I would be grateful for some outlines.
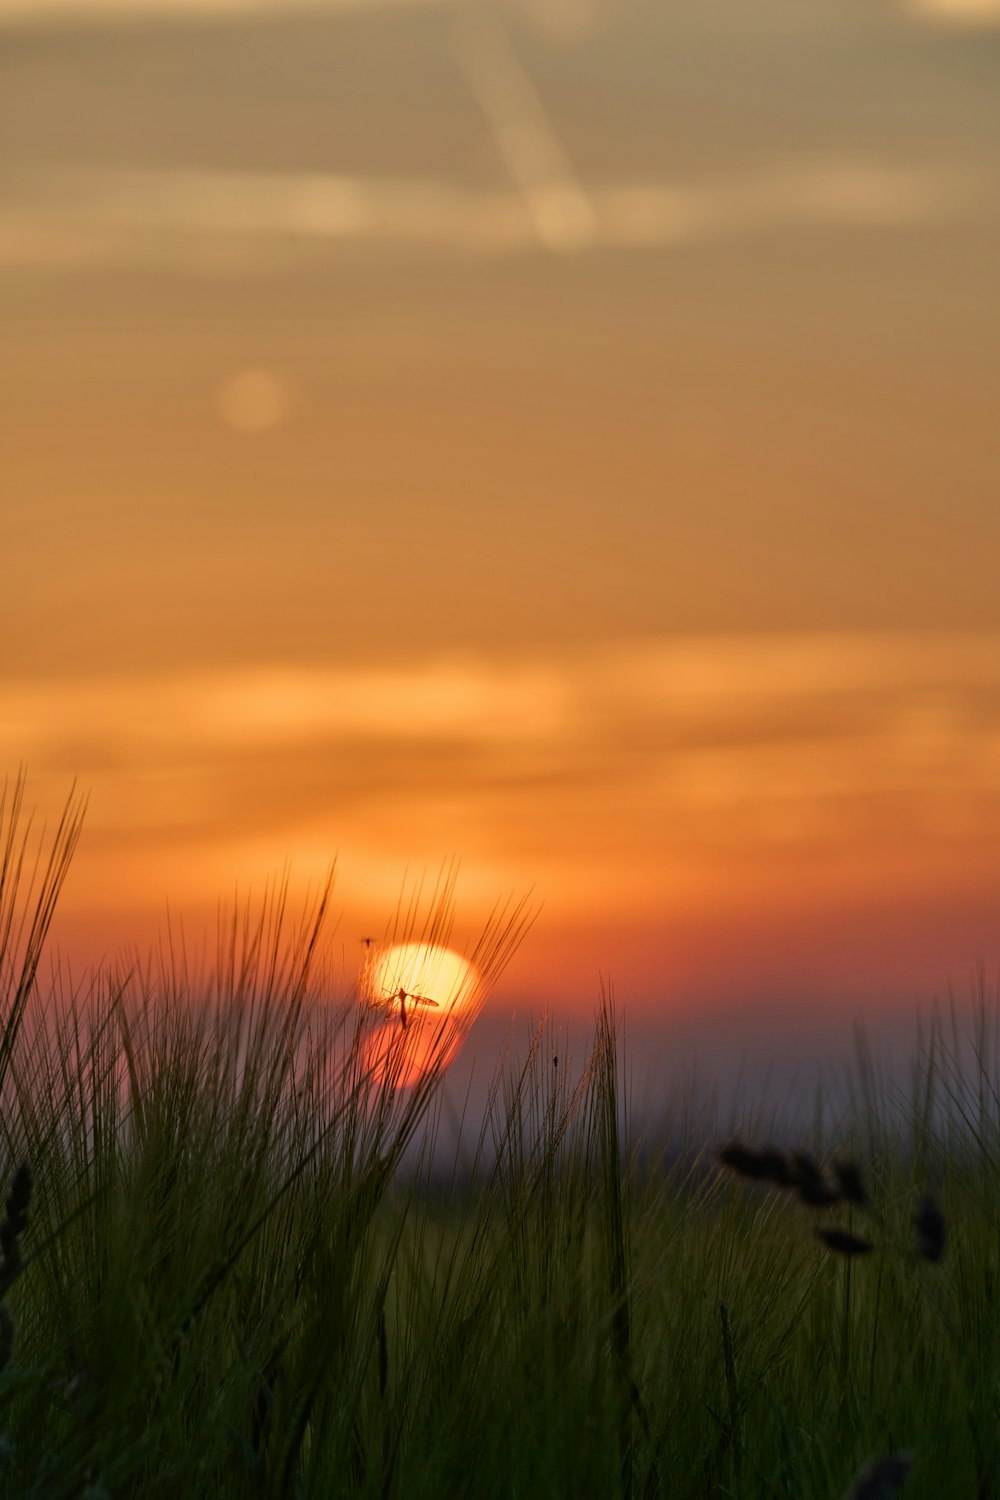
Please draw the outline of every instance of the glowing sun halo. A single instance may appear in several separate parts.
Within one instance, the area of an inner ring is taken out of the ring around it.
[[[445,1068],[453,1061],[463,1041],[468,1013],[474,1006],[480,977],[472,964],[447,948],[419,943],[405,943],[393,945],[373,959],[364,985],[371,1005],[390,1016],[371,1033],[366,1046],[366,1063],[378,1078],[390,1078],[396,1087],[411,1087],[435,1065]]]
[[[417,943],[405,943],[391,946],[373,961],[369,982],[372,998],[376,1005],[389,1005],[393,1010],[397,1019],[401,1018],[400,992],[413,1001],[410,1010],[439,1010],[455,1017],[465,1011],[474,1000],[478,979],[475,969],[468,961],[447,948]]]

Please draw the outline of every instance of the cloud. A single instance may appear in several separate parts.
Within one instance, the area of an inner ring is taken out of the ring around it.
[[[131,766],[144,775],[190,771],[229,778],[238,766],[269,781],[290,765],[333,768],[356,792],[392,786],[418,797],[422,786],[476,797],[492,786],[505,795],[517,786],[578,799],[604,785],[655,782],[697,762],[717,767],[724,762],[751,782],[769,756],[782,766],[798,757],[801,770],[788,782],[803,785],[822,757],[841,760],[841,783],[874,788],[951,776],[974,752],[980,773],[991,783],[1000,775],[1000,639],[992,635],[859,635],[717,636],[639,643],[525,664],[470,660],[404,668],[325,669],[286,667],[5,684],[0,756],[71,773],[87,766],[115,775]]]
[[[970,28],[994,26],[1000,23],[1000,0],[904,0],[905,6],[911,13],[929,21],[959,27]]]
[[[454,4],[457,0],[296,0],[293,6],[285,0],[0,0],[0,23],[74,22],[85,21],[147,24],[152,21],[212,21],[222,18],[240,18],[260,14],[287,13],[329,15],[386,9],[421,9]]]
[[[985,881],[1000,832],[1000,635],[792,634],[661,638],[519,661],[476,659],[356,668],[238,667],[223,671],[4,683],[0,762],[28,765],[32,799],[55,809],[75,774],[91,794],[80,902],[156,907],[167,890],[178,904],[211,902],[236,878],[257,885],[289,861],[299,878],[318,876],[339,850],[355,897],[386,902],[405,868],[433,867],[449,852],[462,855],[465,888],[479,896],[532,885],[557,894],[563,910],[602,919],[730,901],[794,902],[803,893],[932,889],[944,880]]]
[[[988,188],[977,173],[958,164],[919,166],[872,157],[823,156],[817,160],[780,163],[709,181],[666,183],[621,180],[593,185],[578,200],[586,204],[587,233],[565,233],[566,184],[534,175],[525,190],[484,190],[428,179],[372,179],[344,174],[227,172],[160,169],[35,173],[28,181],[12,175],[0,214],[0,264],[120,263],[183,268],[198,263],[217,264],[224,244],[266,246],[269,254],[293,258],[309,245],[379,242],[394,248],[464,254],[510,255],[557,249],[582,252],[634,248],[668,248],[738,239],[775,231],[908,228],[960,219],[990,202]]]
[[[410,671],[389,666],[375,669],[241,668],[225,672],[103,677],[5,685],[0,755],[17,759],[50,758],[64,742],[79,751],[105,743],[115,765],[125,756],[158,764],[180,757],[188,761],[227,755],[234,747],[252,746],[257,753],[340,741],[367,745],[376,740],[408,747],[421,740],[481,742],[487,740],[502,746],[559,733],[565,726],[569,685],[550,668],[433,664]]]

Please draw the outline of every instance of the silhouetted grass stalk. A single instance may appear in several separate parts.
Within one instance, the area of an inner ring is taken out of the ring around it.
[[[108,968],[77,987],[58,969],[50,992],[38,993],[38,949],[75,835],[69,813],[31,897],[41,914],[21,910],[29,891],[19,796],[5,813],[2,900],[5,1053],[0,1124],[9,1194],[3,1226],[0,1398],[4,1494],[74,1500],[88,1490],[152,1500],[204,1494],[406,1500],[546,1494],[836,1500],[855,1473],[854,1500],[995,1494],[1000,1452],[994,1397],[1000,1385],[1000,1287],[995,1252],[1000,1213],[1000,1036],[982,1015],[970,1034],[951,1016],[924,1033],[907,1093],[895,1095],[871,1053],[859,1053],[855,1108],[835,1136],[789,1140],[778,1121],[744,1121],[712,1165],[704,1146],[725,1136],[715,1119],[640,1159],[622,1074],[614,1001],[606,990],[583,1058],[541,1022],[520,1061],[512,1047],[496,1064],[481,1122],[456,1111],[454,1153],[442,1139],[451,1106],[440,1084],[450,1045],[447,1016],[420,1019],[430,1046],[428,1071],[403,1089],[409,1031],[373,1070],[366,1049],[373,1019],[356,994],[330,1004],[324,943],[330,881],[294,923],[285,882],[223,919],[214,961],[199,968],[176,939],[152,960]],[[402,901],[386,940],[451,936],[451,870],[426,896]],[[528,914],[516,906],[496,910],[473,957],[488,985],[518,944]],[[20,1162],[34,1178],[29,1207]]]

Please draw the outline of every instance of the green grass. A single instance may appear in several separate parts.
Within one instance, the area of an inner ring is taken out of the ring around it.
[[[357,1006],[330,1007],[314,968],[327,897],[297,933],[290,933],[279,892],[257,916],[229,927],[211,972],[193,976],[175,954],[144,972],[100,973],[82,990],[37,983],[39,949],[79,828],[79,809],[70,809],[31,891],[17,788],[0,815],[0,1160],[7,1192],[22,1161],[34,1178],[26,1230],[0,1232],[11,1280],[0,1325],[0,1484],[10,1496],[435,1497],[727,1497],[731,1500],[838,1500],[866,1460],[905,1449],[915,1455],[906,1498],[1000,1495],[1000,1074],[995,1011],[984,1003],[972,1039],[940,1023],[921,1040],[907,1097],[895,1097],[871,1060],[860,1054],[853,1112],[832,1137],[804,1142],[825,1167],[836,1154],[859,1162],[873,1205],[809,1209],[795,1191],[745,1181],[720,1167],[712,1151],[723,1133],[674,1142],[668,1158],[635,1153],[611,996],[599,1001],[590,1056],[572,1071],[543,1026],[524,1062],[500,1058],[484,1119],[462,1122],[472,1171],[443,1172],[439,1077],[402,1092],[363,1071],[364,1015]],[[949,1245],[940,1265],[919,1257],[912,1217],[928,1184],[945,1210]],[[487,977],[499,970],[524,928],[521,909],[495,915],[478,953]],[[856,1260],[829,1251],[814,1234],[816,1224],[849,1229],[876,1247]],[[447,930],[441,891],[430,902],[439,937]]]

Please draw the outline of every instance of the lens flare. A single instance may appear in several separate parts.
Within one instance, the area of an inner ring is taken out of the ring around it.
[[[258,369],[244,369],[231,376],[218,392],[217,403],[219,414],[224,422],[238,432],[249,434],[266,432],[281,425],[288,417],[291,405],[290,393],[286,384],[270,371]]]

